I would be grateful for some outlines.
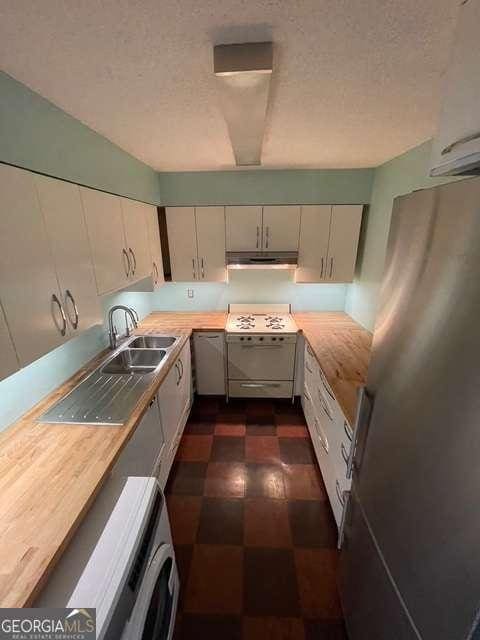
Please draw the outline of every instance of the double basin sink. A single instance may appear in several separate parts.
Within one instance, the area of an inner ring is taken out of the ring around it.
[[[37,421],[43,423],[109,425],[122,425],[127,421],[140,398],[164,365],[169,354],[180,340],[180,336],[150,335],[143,335],[130,338],[122,346],[109,356],[86,378],[76,387],[48,410]]]

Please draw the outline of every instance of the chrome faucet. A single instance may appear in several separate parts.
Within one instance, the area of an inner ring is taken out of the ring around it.
[[[137,326],[137,322],[138,314],[134,310],[129,307],[122,305],[116,305],[111,307],[108,313],[108,320],[109,334],[110,348],[114,351],[117,347],[117,339],[118,335],[117,330],[113,323],[113,316],[116,310],[121,310],[125,312],[126,326],[126,333],[129,337],[128,318],[129,316],[135,329]]]

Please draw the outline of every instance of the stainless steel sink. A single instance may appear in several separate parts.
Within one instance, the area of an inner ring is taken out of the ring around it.
[[[101,369],[101,373],[108,373],[121,375],[124,374],[130,374],[139,375],[151,372],[155,370],[165,357],[167,352],[165,350],[149,349],[132,349],[130,344],[128,348],[122,350]]]
[[[86,378],[76,387],[48,410],[37,421],[41,423],[88,424],[97,426],[108,425],[122,425],[127,421],[142,395],[151,384],[168,359],[168,355],[175,348],[180,336],[157,336],[149,335],[135,337],[126,342],[116,351],[112,353]]]
[[[167,348],[172,346],[178,339],[177,337],[163,336],[146,335],[137,337],[128,344],[129,348],[159,349]]]

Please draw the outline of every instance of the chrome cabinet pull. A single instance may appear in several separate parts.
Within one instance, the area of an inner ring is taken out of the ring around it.
[[[58,327],[54,316],[54,321],[57,328],[62,336],[65,336],[66,334],[67,323],[67,319],[63,308],[56,294],[52,294],[52,304],[56,304],[57,305],[59,310],[62,317],[62,328]]]
[[[350,491],[344,491],[343,494],[344,501],[341,520],[340,522],[338,538],[337,543],[337,549],[341,550],[345,536],[346,520],[348,504],[350,495]]]
[[[315,428],[321,444],[327,454],[329,451],[329,447],[328,443],[321,432],[319,424],[317,419],[315,418],[314,417]]]
[[[269,246],[269,226],[266,226],[266,247],[268,250]]]
[[[322,255],[321,260],[321,269],[320,278],[323,278],[324,272],[324,258]]]
[[[322,381],[322,385],[327,393],[332,399],[336,401],[335,397],[326,385],[325,381],[324,380],[322,375],[321,377]]]
[[[179,360],[179,366],[181,370],[180,372],[181,378],[179,379],[182,379],[184,374],[184,370],[183,361],[181,360]]]
[[[332,278],[333,270],[333,258],[334,257],[330,258],[330,271],[329,275],[330,279]]]
[[[202,256],[201,261],[201,267],[202,279],[206,278],[205,277],[204,264],[204,259]]]
[[[260,235],[260,228],[258,225],[256,228],[256,248],[259,249]]]
[[[471,134],[459,139],[448,145],[441,151],[441,155],[446,155],[452,152],[455,148],[459,146],[475,140],[480,139],[480,132],[476,132],[478,133]]]
[[[158,279],[159,275],[158,268],[155,261],[153,261],[153,268],[154,280],[154,284],[158,284]]]
[[[132,275],[135,275],[137,264],[135,254],[131,247],[128,250],[130,255],[132,256],[133,266],[132,271]]]
[[[124,248],[123,247],[122,252],[123,255],[126,259],[126,263],[124,259],[124,267],[126,275],[128,278],[130,276],[130,272],[131,268],[130,259],[126,249]]]
[[[343,459],[346,464],[348,464],[348,460],[349,456],[346,450],[344,443],[342,441],[341,448],[341,454]]]
[[[308,364],[308,362],[305,362],[305,367],[309,373],[313,374],[313,371]]]
[[[78,327],[79,321],[79,314],[75,299],[74,298],[71,292],[67,289],[65,293],[65,298],[70,300],[72,305],[75,316],[75,318],[72,322],[72,320],[69,313],[69,318],[73,328],[75,331]],[[67,309],[68,311],[68,306]]]
[[[195,262],[195,258],[192,258],[192,266],[193,278],[196,279],[196,275]]]
[[[178,386],[180,382],[181,378],[181,376],[178,361],[175,364],[176,372],[177,370],[178,377],[176,381],[176,386]]]
[[[310,356],[314,357],[314,354],[309,344],[307,342],[307,351]]]
[[[343,508],[345,504],[345,496],[343,491],[342,491],[338,480],[336,480],[336,491],[337,497]]]
[[[311,403],[312,401],[309,395],[305,390],[303,394],[305,398],[305,399],[309,401]]]
[[[325,414],[326,414],[330,421],[333,421],[333,417],[331,415],[327,405],[325,401],[322,396],[321,392],[318,388],[317,391],[319,397],[320,403]]]
[[[348,425],[346,421],[344,421],[344,431],[347,437],[350,442],[352,441],[352,435],[350,432]]]

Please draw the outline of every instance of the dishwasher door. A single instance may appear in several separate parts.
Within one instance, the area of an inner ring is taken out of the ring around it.
[[[199,395],[225,395],[225,336],[223,331],[215,332],[205,332],[197,331],[193,333],[194,351],[194,356],[196,380],[196,390]]]

